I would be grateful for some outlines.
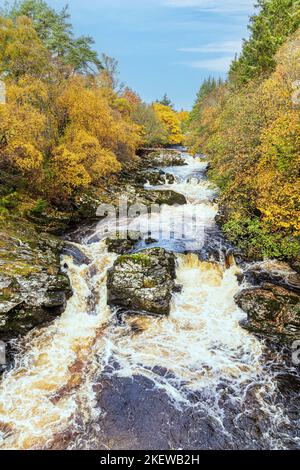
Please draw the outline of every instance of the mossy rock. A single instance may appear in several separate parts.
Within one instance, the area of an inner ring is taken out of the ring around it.
[[[259,287],[246,289],[236,295],[235,300],[238,306],[247,313],[247,320],[241,323],[243,327],[250,331],[270,338],[278,342],[291,346],[293,341],[298,340],[300,336],[300,296],[296,293],[272,284],[266,283]]]
[[[107,283],[108,289],[108,302],[109,304],[120,308],[130,313],[134,313],[160,315],[167,315],[170,311],[170,305],[173,292],[175,288],[175,284],[174,280],[176,276],[175,261],[175,255],[160,248],[155,248],[133,254],[120,256],[115,262],[113,268],[109,270]]]
[[[15,220],[8,219],[5,228],[1,226],[0,251],[0,286],[1,290],[0,301],[0,340],[8,340],[26,333],[34,327],[47,323],[58,315],[65,309],[66,303],[72,292],[68,276],[61,271],[60,256],[62,245],[61,240],[46,233],[39,233],[33,224],[25,220]]]

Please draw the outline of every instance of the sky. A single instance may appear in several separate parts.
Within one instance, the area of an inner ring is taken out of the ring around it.
[[[217,77],[226,77],[230,62],[241,49],[242,39],[247,37],[247,27],[249,16],[253,13],[255,0],[69,0],[69,6],[76,35],[91,35],[95,40],[95,47],[100,54],[104,52],[118,60],[121,80],[136,91],[147,103],[160,98],[167,93],[178,109],[190,109],[195,99],[196,94],[203,80],[210,75]],[[48,0],[49,4],[59,10],[68,0]]]

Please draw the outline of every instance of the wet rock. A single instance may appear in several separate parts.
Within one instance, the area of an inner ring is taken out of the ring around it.
[[[293,259],[290,263],[291,268],[299,274],[300,274],[300,259]]]
[[[165,204],[166,205],[185,205],[187,201],[184,195],[175,192],[171,190],[158,190],[150,189],[136,188],[128,184],[122,191],[122,198],[126,198],[128,206],[138,205],[139,204],[146,206],[150,206],[152,204],[161,205]],[[117,201],[116,207],[120,206],[119,205],[119,198]]]
[[[143,174],[144,180],[144,184],[148,183],[151,185],[161,185],[165,183],[165,173],[162,171],[148,171]]]
[[[137,231],[131,231],[127,232],[121,232],[117,234],[114,238],[107,238],[106,243],[108,250],[108,252],[112,252],[117,253],[123,255],[131,252],[134,248],[138,241],[142,240],[143,236],[141,232]]]
[[[177,193],[171,190],[164,190],[160,191],[150,190],[152,191],[148,191],[148,195],[146,195],[151,202],[156,204],[163,205],[163,204],[168,205],[183,205],[187,204],[187,201],[185,196],[179,193]]]
[[[143,314],[166,315],[170,313],[170,304],[175,283],[174,280],[176,276],[175,267],[175,256],[163,249],[159,248],[150,249],[131,255],[122,256],[117,259],[113,267],[108,273],[108,304],[124,308],[130,313],[137,312]]]
[[[62,245],[61,241],[56,238],[44,233],[38,234],[31,224],[25,222],[18,226],[10,226],[5,230],[1,229],[0,258],[0,339],[6,341],[26,333],[36,326],[46,324],[64,311],[67,299],[72,295],[69,279],[66,274],[61,271],[60,256]]]
[[[177,166],[184,166],[187,164],[184,158],[182,157],[180,152],[175,150],[166,150],[160,149],[162,150],[157,150],[152,152],[148,154],[147,159],[151,159],[153,167],[154,166],[160,166],[164,167]]]
[[[168,184],[174,184],[176,181],[175,176],[171,174],[167,173],[166,175],[165,173],[165,178]]]
[[[24,276],[18,275],[13,279],[14,287],[2,294],[0,305],[0,339],[7,340],[25,334],[33,328],[47,323],[63,312],[66,306],[67,300],[72,293],[68,278],[64,274],[50,276],[45,273]]]
[[[290,290],[300,293],[300,274],[290,267],[289,264],[275,260],[266,260],[268,261],[257,262],[252,264],[246,268],[244,272],[246,279],[257,284],[261,284],[263,282],[272,283],[283,287]]]
[[[62,250],[62,254],[68,256],[70,256],[73,260],[75,264],[79,266],[83,264],[90,265],[91,261],[82,251],[79,247],[74,244],[69,242],[65,242],[63,247]]]
[[[156,186],[163,185],[167,183],[170,184],[174,184],[175,182],[175,176],[169,173],[165,173],[165,172],[161,170],[159,171],[155,171],[149,172],[149,171],[144,174],[144,178],[145,178],[144,184],[148,183],[152,186]]]
[[[145,239],[145,243],[146,245],[150,245],[156,243],[158,243],[159,240],[156,239],[151,237],[149,237]]]
[[[290,345],[295,340],[299,340],[300,336],[300,296],[296,293],[275,285],[266,283],[261,287],[246,289],[236,295],[235,300],[238,306],[247,313],[248,317],[246,321],[241,325],[248,330],[271,338],[281,343]]]

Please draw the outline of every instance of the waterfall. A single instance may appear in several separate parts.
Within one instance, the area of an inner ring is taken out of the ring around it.
[[[288,412],[278,390],[277,377],[287,371],[279,349],[270,353],[263,342],[240,327],[240,322],[245,316],[234,303],[234,296],[242,287],[238,281],[239,270],[232,257],[224,264],[213,260],[201,261],[195,252],[186,254],[186,240],[163,240],[159,239],[152,246],[163,246],[177,253],[177,282],[183,290],[174,294],[169,317],[127,316],[120,322],[107,304],[106,275],[117,255],[107,253],[104,240],[89,244],[83,243],[80,247],[91,261],[90,265],[76,266],[70,257],[64,257],[62,263],[67,266],[74,293],[63,315],[48,326],[31,332],[21,341],[14,368],[4,374],[0,387],[0,449],[33,449],[50,447],[54,437],[74,428],[80,436],[68,447],[97,448],[97,432],[91,436],[92,422],[101,428],[102,411],[97,402],[95,384],[101,382],[104,373],[106,380],[144,377],[152,384],[156,393],[166,395],[172,407],[182,416],[192,410],[200,421],[191,420],[190,426],[198,426],[201,420],[207,420],[216,432],[225,436],[228,448],[238,448],[241,438],[241,448],[296,448],[300,441]],[[217,207],[214,201],[216,190],[204,178],[206,163],[186,155],[187,166],[166,169],[177,178],[174,184],[155,187],[162,190],[169,188],[185,195],[188,202],[187,206],[163,207],[161,217],[167,226],[171,217],[176,226],[182,219],[183,210],[188,215],[185,221],[192,224],[195,210],[200,218],[202,227],[213,229]],[[129,229],[149,231],[149,219],[142,215],[129,221]],[[199,240],[199,225],[191,235],[196,247]],[[158,232],[157,219],[152,217],[150,229]]]

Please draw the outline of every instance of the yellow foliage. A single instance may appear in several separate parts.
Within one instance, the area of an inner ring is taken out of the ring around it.
[[[54,187],[56,187],[59,193],[64,193],[70,196],[75,189],[87,187],[91,183],[91,179],[81,160],[79,155],[70,151],[62,145],[54,150],[51,165],[54,182]]]
[[[31,98],[27,96],[28,88],[8,83],[7,90],[8,100],[7,104],[0,105],[0,155],[2,162],[13,166],[25,176],[29,177],[29,182],[41,177],[43,170],[43,152],[45,144],[45,138],[44,133],[46,126],[46,120],[44,115],[35,107],[29,103]],[[34,86],[34,81],[31,85]]]
[[[91,184],[97,185],[100,179],[120,171],[123,164],[135,158],[136,152],[143,139],[141,126],[135,123],[132,117],[133,101],[138,98],[131,90],[121,95],[115,91],[113,79],[105,70],[98,76],[84,76],[65,74],[56,58],[52,57],[38,36],[30,19],[25,17],[10,20],[0,17],[0,74],[5,77],[7,93],[7,103],[0,105],[0,166],[23,176],[28,188],[51,198],[55,195],[64,199]]]
[[[13,156],[13,159],[16,165],[24,174],[28,174],[32,175],[32,174],[41,170],[43,163],[43,157],[42,153],[35,148],[32,144],[28,143],[20,142],[20,144],[16,141],[10,146],[10,150]]]
[[[117,160],[116,155],[111,150],[101,147],[97,138],[90,135],[85,131],[81,129],[74,133],[72,138],[69,133],[68,137],[70,137],[69,146],[70,150],[78,156],[80,162],[84,163],[86,169],[90,176],[91,180],[95,182],[100,178],[119,171],[121,170],[121,165]]]
[[[30,19],[24,16],[17,18],[15,22],[4,18],[0,16],[0,72],[4,72],[8,77],[21,77],[24,73],[36,77],[46,74],[49,69],[49,54],[39,38],[34,28]]]
[[[189,112],[187,111],[181,111],[177,113],[177,115],[181,123],[184,123],[188,121],[189,117]]]
[[[167,134],[168,138],[168,144],[173,145],[177,145],[182,143],[184,139],[184,135],[182,134],[181,127],[181,122],[177,113],[171,108],[160,103],[154,103],[153,106],[154,110],[157,115],[159,119],[163,124]]]
[[[279,51],[276,58],[277,66],[269,77],[259,82],[250,82],[238,90],[222,86],[216,88],[202,100],[198,114],[192,123],[188,139],[191,148],[209,155],[212,162],[212,174],[223,190],[222,200],[232,213],[244,220],[248,219],[259,220],[259,224],[265,232],[295,239],[300,233],[300,208],[299,204],[300,184],[299,178],[300,164],[300,105],[292,99],[295,93],[294,82],[300,78],[300,29]]]

